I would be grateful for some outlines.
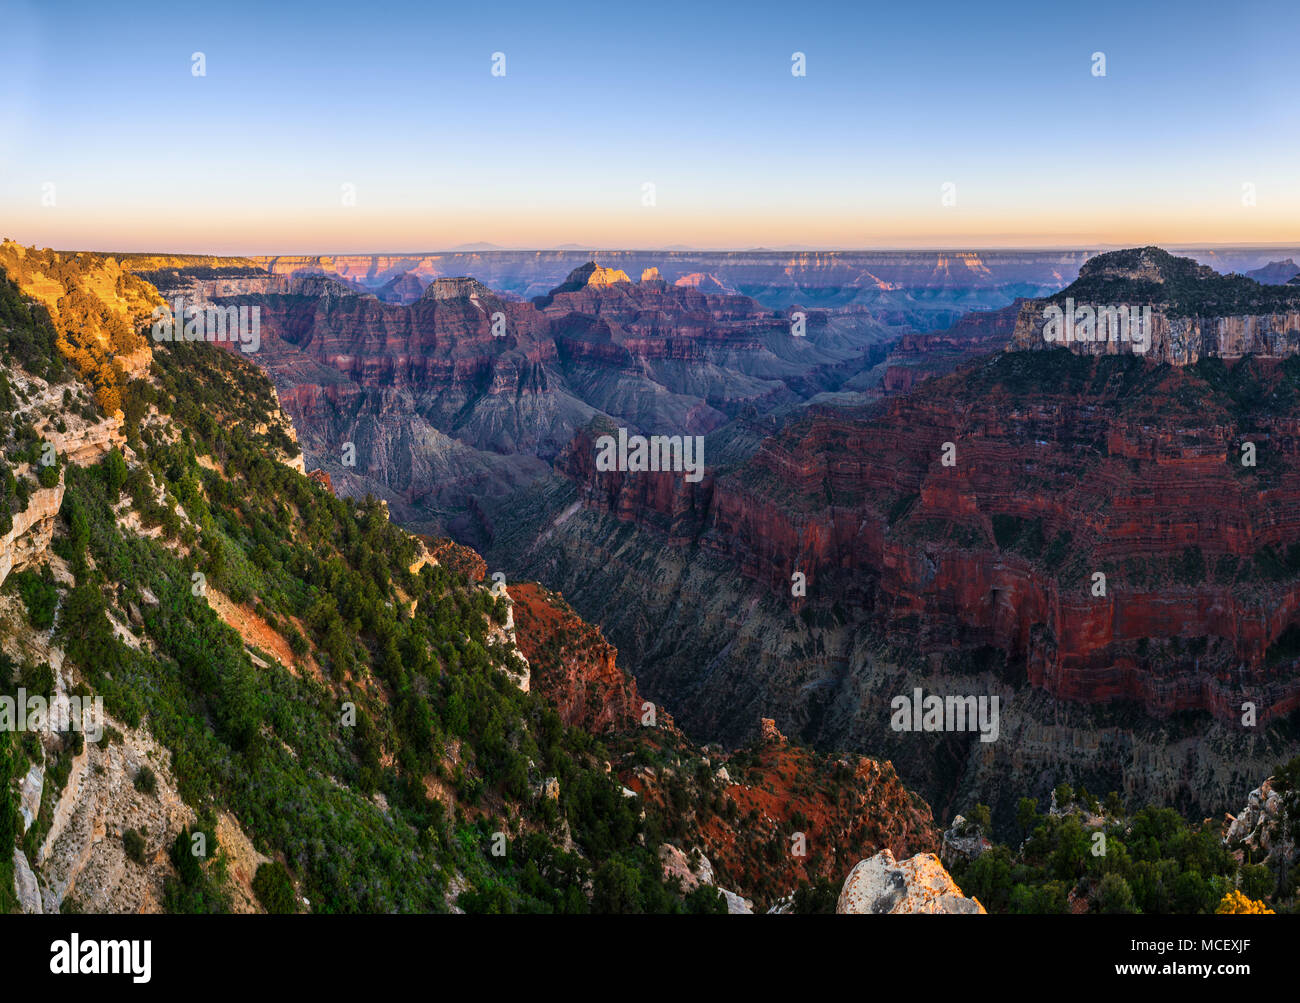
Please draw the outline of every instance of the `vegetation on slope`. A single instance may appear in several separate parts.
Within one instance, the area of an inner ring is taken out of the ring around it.
[[[1300,294],[1284,285],[1263,285],[1240,274],[1223,275],[1188,258],[1175,256],[1160,248],[1155,246],[1120,250],[1098,255],[1083,265],[1076,281],[1047,300],[1061,305],[1068,296],[1077,303],[1106,304],[1159,305],[1172,317],[1215,317],[1279,312],[1300,309]]]
[[[195,810],[212,844],[216,812],[229,810],[264,853],[284,863],[315,912],[443,910],[454,904],[471,911],[676,911],[688,907],[662,880],[658,863],[642,845],[639,810],[605,773],[603,747],[582,731],[564,727],[553,707],[517,688],[504,671],[518,657],[500,630],[506,610],[487,590],[436,563],[409,573],[419,545],[389,522],[381,502],[340,500],[279,460],[294,449],[279,423],[271,385],[253,366],[210,345],[174,344],[156,354],[151,379],[135,379],[120,389],[128,444],[87,469],[69,465],[55,551],[69,566],[75,584],[55,587],[43,574],[17,579],[43,617],[56,600],[55,636],[90,692],[104,696],[108,715],[132,728],[143,723],[170,752],[180,794]],[[197,866],[182,832],[172,855],[177,869],[166,903],[178,911],[219,911],[227,904],[210,866]],[[212,609],[216,594],[248,607],[286,639],[295,656],[288,665],[256,651]],[[26,771],[30,758],[3,736],[0,818],[11,845],[18,832],[11,780]],[[114,631],[138,617],[138,649]],[[557,800],[539,793],[546,777],[558,779]],[[34,340],[44,327],[34,315],[23,336]],[[42,834],[36,826],[24,841],[32,850]],[[39,351],[25,361],[40,368]]]
[[[42,306],[53,329],[58,355],[70,361],[83,379],[94,387],[96,400],[107,413],[120,408],[120,390],[126,378],[123,360],[148,346],[140,328],[163,299],[150,284],[122,269],[114,258],[90,254],[74,254],[23,247],[9,240],[0,244],[0,269],[21,291]],[[20,318],[14,329],[32,332],[19,336],[44,340],[45,321],[35,317],[30,325]],[[46,356],[45,367],[55,366],[54,356]]]
[[[1282,796],[1282,813],[1270,830],[1272,853],[1249,845],[1229,846],[1224,843],[1221,822],[1190,823],[1171,808],[1149,806],[1128,814],[1119,795],[1112,792],[1102,803],[1087,792],[1062,785],[1054,792],[1055,809],[1040,815],[1037,799],[1021,798],[1016,814],[1016,826],[1024,839],[1017,847],[998,843],[972,860],[956,860],[949,870],[965,893],[977,897],[990,912],[1033,913],[1099,912],[1104,913],[1206,914],[1218,911],[1257,911],[1265,902],[1276,912],[1300,911],[1300,871],[1295,867],[1294,848],[1300,833],[1300,757],[1278,767],[1273,783]],[[983,813],[987,830],[988,809],[978,806],[973,816]]]

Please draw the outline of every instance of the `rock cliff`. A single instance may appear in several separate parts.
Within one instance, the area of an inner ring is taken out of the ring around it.
[[[791,316],[763,309],[746,297],[707,294],[654,279],[631,283],[624,272],[589,262],[535,303],[521,302],[468,277],[435,276],[416,302],[400,306],[357,294],[318,271],[259,277],[179,278],[165,293],[182,292],[195,301],[255,306],[260,310],[261,345],[252,358],[271,375],[297,427],[308,462],[325,472],[343,495],[374,493],[388,502],[395,516],[416,529],[479,543],[490,528],[480,522],[486,506],[545,476],[547,464],[593,416],[603,415],[628,428],[696,434],[708,432],[746,408],[771,409],[836,386],[853,374],[847,366],[881,336],[882,328],[866,315],[829,322],[824,312],[807,313],[805,336],[792,335]]]
[[[1222,275],[1187,258],[1178,258],[1156,247],[1105,253],[1085,262],[1076,281],[1046,300],[1023,303],[1009,349],[1036,350],[1061,344],[1073,351],[1086,354],[1139,353],[1156,361],[1182,366],[1210,357],[1233,359],[1248,355],[1282,358],[1300,353],[1300,295],[1282,285],[1263,285],[1241,275]],[[1115,316],[1101,319],[1107,307],[1123,308],[1133,328],[1143,309],[1149,309],[1149,320],[1142,322],[1142,338],[1135,342]],[[1053,326],[1053,310],[1069,313],[1069,323]]]

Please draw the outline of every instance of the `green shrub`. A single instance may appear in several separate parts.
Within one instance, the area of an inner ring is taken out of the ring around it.
[[[291,879],[285,867],[277,860],[259,865],[252,884],[253,891],[267,912],[273,914],[292,914],[298,912]]]
[[[145,854],[146,842],[144,836],[133,828],[128,828],[123,835],[123,843],[125,852],[128,858],[134,862],[143,865],[145,861]]]
[[[142,766],[137,772],[134,779],[134,785],[136,790],[147,795],[152,796],[156,794],[157,788],[157,782],[155,773],[149,766]]]

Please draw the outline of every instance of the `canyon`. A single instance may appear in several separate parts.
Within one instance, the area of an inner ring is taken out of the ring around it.
[[[483,549],[491,567],[547,583],[619,645],[647,697],[675,706],[680,724],[703,741],[746,742],[763,715],[810,744],[885,752],[941,812],[980,796],[1006,813],[1014,794],[1004,775],[1037,770],[1042,791],[1062,777],[1149,798],[1168,788],[1181,808],[1218,810],[1290,743],[1300,699],[1289,631],[1300,597],[1286,552],[1298,529],[1284,499],[1296,492],[1291,422],[1281,404],[1293,394],[1291,296],[1151,248],[1036,265],[1046,288],[993,282],[991,265],[962,258],[976,305],[995,287],[997,308],[969,310],[944,330],[900,330],[881,302],[807,310],[807,339],[790,336],[798,303],[770,311],[748,296],[700,290],[747,288],[716,259],[699,282],[700,261],[600,254],[527,303],[483,281],[433,275],[449,261],[276,259],[267,278],[178,279],[217,303],[258,303],[269,335],[256,360],[273,376],[309,455],[343,495],[374,491],[400,521]],[[1153,350],[1148,360],[1049,352],[1034,317],[1069,293],[1090,301],[1154,303]],[[977,750],[960,736],[902,737],[886,727],[888,699],[917,683],[935,691],[999,694],[1012,737]],[[709,469],[697,484],[671,474],[596,470],[596,442],[621,426],[704,435]],[[354,290],[401,267],[430,277],[415,304],[384,303]],[[539,256],[494,256],[495,268],[538,267]],[[1257,467],[1233,467],[1245,440],[1260,452]],[[920,296],[922,256],[900,255]],[[355,469],[333,459],[343,441],[358,445]],[[1257,728],[1239,726],[1244,702],[1255,706]],[[772,264],[737,254],[735,268]],[[504,317],[505,338],[492,336],[492,317]],[[1105,575],[1105,595],[1091,594],[1095,574]],[[1214,305],[1189,312],[1188,296]],[[790,595],[796,573],[807,591]]]
[[[434,278],[472,275],[490,287],[524,300],[545,294],[584,262],[594,260],[634,278],[653,268],[665,282],[752,297],[764,306],[863,304],[928,317],[927,328],[943,327],[970,310],[1003,307],[1016,297],[1043,296],[1075,280],[1083,262],[1105,249],[977,250],[835,250],[823,251],[755,249],[742,251],[605,249],[592,247],[542,250],[482,249],[400,254],[280,255],[240,259],[239,265],[253,264],[276,276],[319,274],[335,277],[355,289],[397,302],[412,302]],[[1170,249],[1224,273],[1257,270],[1299,255],[1294,247],[1185,247]]]
[[[488,557],[552,583],[627,652],[647,695],[672,694],[691,733],[740,742],[761,710],[807,742],[884,751],[941,811],[978,796],[1006,812],[1011,806],[1000,776],[1028,769],[1153,799],[1169,797],[1190,810],[1222,810],[1232,791],[1294,741],[1300,694],[1295,659],[1297,475],[1293,416],[1298,374],[1288,339],[1213,340],[1183,362],[1054,350],[1022,340],[1023,318],[1042,303],[971,318],[988,337],[906,336],[902,343],[1010,349],[957,357],[955,370],[859,406],[811,404],[694,486],[671,474],[599,472],[592,459],[597,428],[581,432],[554,465],[567,482],[539,487],[507,514],[491,514],[497,531]],[[886,727],[888,699],[914,683],[942,692],[999,694],[1014,737],[983,750],[955,735],[925,744]],[[1214,318],[1221,330],[1261,330],[1249,315]],[[1244,442],[1266,459],[1243,465]],[[1117,262],[1103,258],[1085,283]],[[943,465],[948,443],[956,463]]]
[[[0,821],[17,825],[12,856],[0,861],[0,907],[25,912],[273,911],[260,884],[266,868],[290,864],[302,886],[288,890],[293,910],[331,911],[298,855],[315,849],[296,829],[277,851],[258,803],[194,796],[210,754],[196,758],[196,745],[225,721],[219,710],[185,740],[153,714],[141,720],[133,695],[164,687],[115,684],[114,676],[167,671],[177,655],[193,671],[195,643],[237,651],[261,694],[310,679],[298,700],[272,697],[260,729],[293,760],[330,754],[303,744],[285,716],[302,702],[331,721],[343,696],[363,702],[386,730],[387,707],[400,699],[363,661],[343,677],[337,654],[313,645],[312,615],[289,613],[267,588],[250,591],[225,573],[237,560],[240,577],[269,556],[241,539],[246,523],[227,514],[246,499],[351,515],[351,530],[318,532],[324,541],[388,527],[384,506],[336,499],[327,473],[305,470],[293,427],[270,384],[237,351],[169,342],[145,348],[140,374],[122,385],[123,409],[107,413],[92,408],[90,387],[66,370],[52,383],[19,366],[5,367],[1,403],[16,440],[8,455],[27,455],[29,439],[54,444],[62,466],[56,486],[23,494],[10,531],[0,541],[0,568],[24,581],[0,593],[0,690],[34,679],[60,705],[76,694],[108,688],[104,734],[82,739],[44,723],[21,735],[15,759],[11,736],[2,733]],[[396,559],[397,585],[388,604],[421,630],[443,629],[460,607],[491,611],[478,644],[492,691],[523,702],[511,729],[535,728],[549,759],[565,728],[591,736],[577,747],[610,756],[585,779],[568,766],[518,793],[490,788],[488,805],[521,818],[536,811],[527,838],[579,860],[572,806],[606,788],[611,797],[637,800],[669,896],[708,886],[690,901],[736,913],[788,908],[798,886],[811,878],[837,883],[857,860],[882,852],[904,856],[938,846],[931,813],[886,764],[862,758],[832,762],[788,742],[770,726],[761,750],[733,753],[693,746],[663,707],[648,720],[635,681],[620,664],[618,652],[558,594],[533,582],[487,583],[483,558],[451,540],[407,537],[394,528],[393,546],[373,552],[367,563]],[[500,724],[478,724],[488,698],[482,690],[468,703],[477,733],[445,743],[446,764],[413,778],[417,805],[440,805],[449,815],[480,812],[481,781],[468,744]],[[373,794],[330,777],[330,818],[358,810],[371,824],[366,842],[333,845],[329,866],[389,830],[409,837],[396,789]],[[436,906],[454,911],[482,909],[473,846]],[[773,867],[769,844],[799,824],[812,852]],[[164,569],[199,559],[214,581],[195,587],[185,571],[180,592]],[[184,864],[190,845],[201,833],[221,861]],[[246,437],[244,475],[264,478],[256,492],[230,487]],[[184,595],[196,600],[176,635],[169,634],[165,620]],[[205,434],[221,437],[187,462],[179,450]],[[206,880],[216,899],[187,903],[183,890]],[[407,774],[410,760],[375,751],[378,765]],[[63,276],[71,282],[103,263],[80,259]],[[421,744],[439,741],[427,716],[414,734]],[[87,558],[86,510],[93,508],[95,558]],[[42,623],[35,584],[48,591],[50,620]],[[744,810],[765,807],[766,826],[750,825]],[[201,692],[218,701],[228,682],[214,679]],[[24,460],[13,471],[24,485],[36,474]],[[427,854],[444,838],[428,832],[418,845]],[[230,774],[239,780],[260,766],[252,759]],[[602,820],[639,817],[606,808]],[[7,313],[39,326],[41,314]],[[684,783],[690,785],[689,810],[680,807]],[[318,803],[316,794],[278,803]],[[286,534],[304,540],[305,525]]]
[[[702,434],[721,427],[736,415],[794,406],[817,393],[835,390],[885,347],[889,328],[869,314],[765,309],[748,297],[703,292],[691,285],[673,285],[647,271],[638,282],[593,262],[576,269],[563,282],[532,302],[513,301],[475,279],[438,277],[410,304],[388,304],[322,275],[203,278],[204,270],[172,272],[159,288],[192,302],[259,309],[262,341],[254,360],[273,378],[309,456],[343,495],[374,494],[387,502],[396,519],[418,532],[455,535],[464,542],[482,545],[486,530],[478,521],[483,506],[551,475],[549,463],[597,414],[613,417],[632,430]]]
[[[1190,355],[1162,348],[1154,359],[1038,346],[1021,322],[1051,297],[972,312],[944,330],[902,333],[869,311],[766,309],[750,298],[588,261],[531,303],[511,299],[468,277],[433,279],[415,304],[385,303],[323,275],[273,276],[218,262],[151,261],[162,289],[263,311],[259,352],[204,345],[213,373],[201,375],[184,344],[160,343],[121,385],[127,412],[109,412],[51,407],[67,387],[14,371],[20,418],[79,470],[117,453],[139,472],[142,451],[179,449],[184,433],[149,401],[165,390],[196,432],[225,425],[303,483],[290,490],[354,498],[373,485],[382,502],[344,502],[356,520],[410,516],[463,542],[427,536],[396,548],[404,574],[391,605],[434,623],[453,608],[421,591],[431,572],[500,599],[482,644],[500,686],[543,701],[556,723],[600,740],[606,780],[639,805],[664,876],[685,894],[713,887],[729,911],[982,912],[932,854],[972,846],[956,875],[992,844],[983,836],[957,838],[934,822],[985,803],[1004,838],[1025,795],[1048,799],[1063,782],[1198,814],[1231,808],[1297,746],[1300,471],[1294,418],[1300,375],[1288,338],[1204,338]],[[11,864],[21,908],[153,909],[173,900],[167,842],[199,821],[186,794],[193,767],[130,720],[110,716],[119,744],[77,752],[52,734],[20,787],[29,836]],[[337,678],[336,640],[300,649],[316,615],[223,579],[205,599],[257,673],[307,678],[408,719],[407,699],[369,671]],[[1165,316],[1226,320],[1233,331],[1261,327],[1196,297],[1219,280],[1144,250],[1094,258],[1055,297],[1116,288],[1157,301]],[[195,496],[174,466],[156,469],[188,502],[149,486],[113,509],[119,532],[186,556],[144,497],[168,502],[182,534],[202,532],[211,559],[209,507],[230,504],[227,444],[202,457],[203,496]],[[705,439],[708,468],[698,480],[674,472],[601,469],[596,443],[621,423],[650,431],[688,428]],[[0,553],[14,568],[51,568],[57,585],[71,585],[58,498],[33,493]],[[896,729],[890,706],[915,691],[988,699],[998,717],[987,732]],[[221,843],[235,867],[230,906],[258,911],[251,875],[275,861],[262,822],[245,812],[221,815]],[[56,637],[28,628],[19,598],[4,595],[8,657],[51,664],[62,692],[99,677],[93,663],[68,663]],[[159,637],[159,599],[148,589],[109,599],[108,630],[143,659]],[[422,777],[425,796],[464,809],[476,804],[453,741],[444,767]],[[445,440],[443,509],[413,504],[426,470],[416,428]],[[533,805],[572,804],[565,780],[525,770]],[[205,424],[189,395],[206,378],[230,395]],[[456,875],[445,906],[483,909],[471,869]],[[241,409],[253,362],[272,376],[256,411]],[[148,833],[144,870],[128,864],[122,844],[136,828]],[[1224,839],[1253,839],[1255,823],[1226,820]],[[351,442],[362,473],[328,454]],[[275,565],[265,543],[238,567]],[[158,792],[144,797],[136,780],[148,763]],[[288,857],[305,879],[311,860]]]

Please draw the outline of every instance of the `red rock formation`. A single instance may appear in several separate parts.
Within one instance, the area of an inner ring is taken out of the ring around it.
[[[487,564],[479,554],[471,548],[460,545],[449,539],[437,539],[426,536],[418,537],[425,545],[430,555],[436,562],[453,570],[464,574],[471,583],[483,582],[487,572]]]
[[[1235,358],[1250,355],[1282,358],[1300,354],[1300,296],[1287,285],[1261,285],[1240,275],[1222,275],[1190,258],[1176,257],[1154,246],[1100,254],[1083,265],[1076,281],[1047,300],[1024,303],[1011,340],[1016,349],[1040,350],[1059,343],[1079,354],[1119,354],[1135,352],[1172,365],[1189,365],[1208,357]],[[1133,327],[1145,311],[1141,326]],[[1132,318],[1126,326],[1119,317]]]
[[[582,728],[592,734],[632,727],[639,723],[641,702],[634,680],[616,665],[617,650],[605,641],[599,629],[582,621],[558,595],[535,583],[521,583],[507,587],[514,606],[516,644],[530,663],[532,688],[555,706],[565,724]]]
[[[728,755],[712,753],[707,765],[712,775],[638,766],[619,773],[625,784],[641,796],[649,812],[664,816],[669,831],[684,824],[698,831],[701,848],[711,861],[720,885],[742,888],[768,905],[803,882],[823,878],[838,886],[857,861],[885,848],[902,857],[921,852],[937,852],[941,841],[929,807],[905,788],[891,764],[859,756],[825,757],[785,740],[770,721],[765,721],[759,743]],[[679,734],[660,733],[659,738],[671,755],[686,746]],[[685,798],[675,788],[686,785]]]
[[[966,314],[948,329],[936,332],[904,334],[886,360],[881,386],[886,395],[910,392],[919,382],[953,371],[961,364],[979,355],[1005,347],[1011,338],[1021,311],[1021,300],[1011,306],[997,310],[976,311]]]
[[[1244,700],[1256,703],[1261,722],[1300,707],[1300,681],[1284,632],[1300,618],[1300,517],[1300,426],[1285,403],[1300,392],[1287,367],[1260,361],[1237,371],[1171,370],[1130,358],[1084,359],[1058,352],[998,355],[890,401],[884,411],[816,408],[767,441],[741,468],[690,485],[678,474],[595,473],[591,439],[578,437],[556,466],[580,484],[583,502],[666,533],[670,542],[710,548],[788,597],[794,570],[807,575],[808,602],[836,602],[874,610],[885,632],[929,652],[999,648],[1032,682],[1059,697],[1089,701],[1131,697],[1155,715],[1202,708],[1225,720],[1239,719]],[[1256,443],[1258,467],[1240,465],[1240,442]],[[940,464],[945,441],[956,445],[956,466]],[[1093,595],[1093,573],[1107,575],[1106,595]],[[1242,397],[1264,405],[1243,412]]]

